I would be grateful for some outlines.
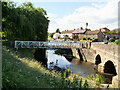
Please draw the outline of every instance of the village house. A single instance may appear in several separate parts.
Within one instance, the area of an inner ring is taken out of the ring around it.
[[[87,31],[86,27],[84,30],[81,26],[81,28],[74,31],[73,33],[74,35],[78,35],[78,38],[82,39],[83,38],[97,39],[99,41],[103,41],[103,36],[104,38],[103,32],[102,34],[101,29],[99,30],[91,31]]]
[[[90,31],[86,31],[85,36],[85,38],[89,38],[88,37],[91,39],[96,39],[100,42],[103,41],[104,36],[102,32],[101,33],[101,28],[100,30]]]
[[[77,29],[71,34],[77,35],[79,37],[77,38],[81,38],[85,37],[85,33],[87,30],[88,29],[83,29],[82,27]]]
[[[104,33],[104,38],[108,37],[106,38],[110,39],[108,38],[120,39],[120,34],[118,33],[106,33],[105,35]]]
[[[108,32],[111,31],[107,28],[100,28],[101,30],[101,32]]]
[[[80,28],[72,30],[66,30],[61,32],[60,37],[62,38],[66,35],[70,36],[68,37],[72,39],[73,37],[71,36],[75,35],[79,36],[77,37],[81,39],[84,38],[89,38],[93,40],[93,39],[97,39],[99,41],[103,41],[104,36],[100,28],[100,30],[91,31],[87,31],[86,27],[84,30],[81,26]],[[102,28],[102,30],[103,30],[103,29]]]
[[[73,30],[64,30],[66,31],[62,31],[60,35],[61,39],[62,38],[66,35],[68,35],[68,37],[72,39],[72,33],[75,31]]]

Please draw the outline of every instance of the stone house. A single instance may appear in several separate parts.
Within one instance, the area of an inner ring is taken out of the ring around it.
[[[98,39],[98,41],[103,41],[103,36],[104,38],[103,32],[102,34],[101,29],[99,30],[91,31],[87,31],[86,27],[84,30],[81,26],[81,28],[74,31],[73,33],[74,35],[78,35],[78,39],[79,37],[80,39],[84,37],[85,38],[89,37],[91,39]]]
[[[78,37],[78,38],[82,38],[85,37],[85,33],[87,30],[88,29],[83,29],[82,26],[79,30],[79,28],[75,30],[72,34],[79,36]]]
[[[64,30],[66,31],[62,31],[60,35],[61,39],[62,38],[66,35],[68,35],[69,38],[72,38],[72,33],[75,31],[73,30]]]
[[[104,39],[107,35],[108,39],[110,38],[119,39],[120,39],[120,34],[118,33],[108,33],[104,34]]]
[[[88,37],[91,39],[98,39],[99,42],[103,41],[104,35],[101,31],[101,28],[100,30],[90,31],[86,31],[85,35],[86,39]]]

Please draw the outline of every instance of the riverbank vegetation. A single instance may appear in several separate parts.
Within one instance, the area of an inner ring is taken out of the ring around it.
[[[98,76],[98,78],[94,78],[97,76],[92,75],[91,78],[87,77],[83,77],[79,75],[71,73],[67,76],[67,75],[66,71],[62,73],[53,71],[51,71],[48,69],[42,66],[42,64],[34,59],[31,53],[35,52],[34,51],[34,49],[24,49],[24,52],[21,51],[23,50],[15,51],[15,50],[5,46],[3,46],[2,59],[2,78],[3,88],[96,88],[100,87],[101,80]],[[70,72],[70,70],[67,71]]]

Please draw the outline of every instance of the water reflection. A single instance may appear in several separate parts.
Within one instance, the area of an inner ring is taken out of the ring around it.
[[[93,68],[92,63],[86,62],[80,62],[80,60],[78,59],[73,59],[72,62],[69,62],[65,57],[60,55],[56,55],[54,52],[56,51],[54,50],[46,50],[46,53],[48,61],[47,63],[48,65],[48,69],[50,66],[50,62],[54,62],[54,66],[56,64],[56,60],[58,60],[58,65],[57,66],[62,68],[66,66],[66,67],[71,69],[71,71],[75,73],[79,73],[83,76],[90,75],[91,74],[95,74],[94,67]]]

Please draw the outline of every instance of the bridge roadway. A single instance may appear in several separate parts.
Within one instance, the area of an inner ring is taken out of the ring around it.
[[[79,48],[79,49],[83,47],[82,42],[76,42],[78,43],[72,42],[50,42],[36,41],[15,41],[15,47],[16,49],[21,48]]]

